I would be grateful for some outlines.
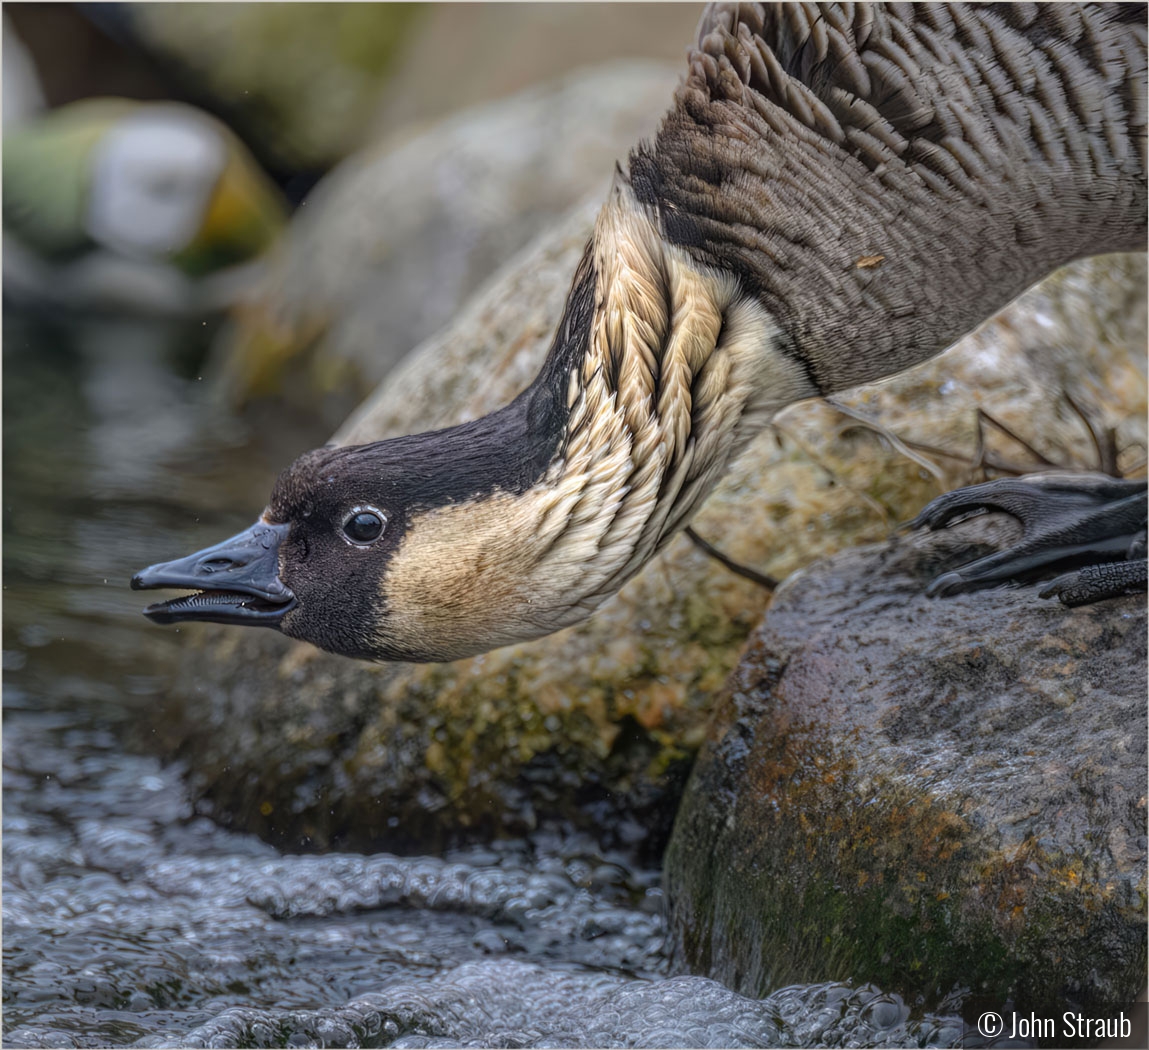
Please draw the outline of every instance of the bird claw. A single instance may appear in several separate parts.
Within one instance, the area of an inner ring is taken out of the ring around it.
[[[932,501],[909,526],[936,530],[977,514],[998,510],[1017,518],[1024,530],[1018,543],[938,576],[926,590],[928,596],[939,597],[1027,578],[1066,562],[1079,566],[1049,582],[1040,593],[1042,597],[1056,597],[1065,605],[1073,606],[1145,589],[1146,481],[1115,479],[1105,475],[1057,473],[1002,479],[946,493]]]
[[[929,597],[942,597],[961,592],[966,582],[960,572],[950,571],[936,577],[928,586],[925,593]]]

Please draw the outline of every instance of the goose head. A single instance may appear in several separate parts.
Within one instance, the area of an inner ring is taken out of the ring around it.
[[[403,472],[400,459],[383,445],[361,450],[319,449],[304,455],[282,473],[262,514],[253,525],[231,538],[186,557],[147,568],[132,579],[133,589],[173,587],[194,589],[197,593],[150,605],[144,612],[152,621],[165,624],[198,621],[271,627],[350,656],[377,656],[376,641],[386,621],[386,599],[382,587],[386,568],[409,524],[410,508],[401,495]]]
[[[460,427],[358,446],[321,448],[304,454],[279,476],[266,509],[251,527],[225,541],[188,556],[146,568],[132,579],[133,589],[180,588],[196,593],[147,606],[145,616],[159,624],[201,621],[269,627],[341,655],[374,660],[438,661],[465,657],[513,641],[548,633],[564,623],[553,598],[563,574],[542,570],[538,484],[554,449],[523,439],[521,403]]]

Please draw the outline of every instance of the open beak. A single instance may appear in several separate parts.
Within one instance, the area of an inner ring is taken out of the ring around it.
[[[155,623],[166,624],[197,620],[234,624],[278,627],[284,615],[296,605],[295,595],[279,580],[278,547],[289,530],[289,524],[269,524],[259,521],[246,530],[221,543],[181,559],[149,566],[131,579],[131,587],[136,590],[166,588],[192,589],[198,593],[148,605],[142,613]]]

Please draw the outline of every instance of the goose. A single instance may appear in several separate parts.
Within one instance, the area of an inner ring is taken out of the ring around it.
[[[730,463],[782,407],[889,376],[941,352],[1050,271],[1077,257],[1146,247],[1146,21],[1144,5],[744,4],[707,7],[683,79],[653,141],[639,143],[616,175],[575,274],[548,356],[535,380],[506,407],[460,426],[357,446],[320,448],[304,454],[281,474],[257,523],[215,547],[140,571],[131,587],[194,589],[197,593],[150,605],[143,613],[158,624],[197,620],[269,626],[333,652],[371,660],[448,661],[555,632],[590,616],[689,521]],[[951,493],[918,520],[935,528],[978,509],[1002,507],[1027,522],[1016,552],[936,581],[939,593],[978,585],[1071,553],[1119,566],[1057,584],[1067,601],[1088,600],[1144,585],[1145,483],[1086,476],[1042,484],[1011,480]]]

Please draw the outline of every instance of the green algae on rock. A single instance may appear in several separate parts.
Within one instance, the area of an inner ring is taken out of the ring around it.
[[[793,576],[780,590],[723,695],[686,792],[665,861],[671,933],[680,962],[751,996],[810,978],[874,981],[935,1003],[954,990],[1029,1003],[1133,1001],[1145,976],[1146,606],[1141,595],[1074,609],[1037,599],[1034,586],[930,600],[921,593],[930,578],[1016,532],[1016,523],[995,515],[951,530],[840,553]]]

